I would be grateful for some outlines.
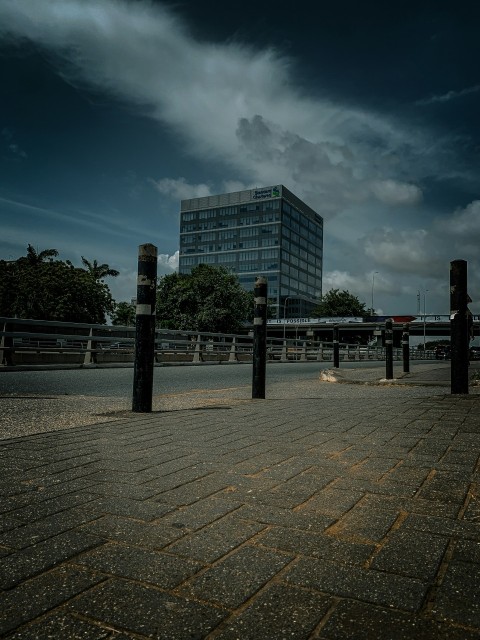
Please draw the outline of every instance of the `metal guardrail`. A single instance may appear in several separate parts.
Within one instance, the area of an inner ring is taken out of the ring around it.
[[[29,364],[71,364],[86,365],[126,362],[133,362],[135,349],[135,327],[96,325],[6,318],[0,317],[0,361],[2,365]],[[252,360],[253,336],[244,334],[220,334],[214,333],[157,329],[155,343],[155,359],[156,363],[248,362]],[[267,337],[267,359],[271,361],[333,361],[333,343],[308,342],[303,339],[287,339]],[[340,347],[340,361],[385,360],[385,348],[343,344]],[[434,353],[411,349],[411,359],[434,358]],[[402,360],[402,349],[394,349],[394,360]]]

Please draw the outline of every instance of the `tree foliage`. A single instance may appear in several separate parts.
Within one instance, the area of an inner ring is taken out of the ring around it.
[[[96,259],[91,262],[82,256],[82,262],[87,271],[97,280],[101,280],[106,277],[109,276],[115,277],[119,275],[119,271],[110,268],[107,263],[99,264]]]
[[[240,329],[245,321],[253,318],[253,293],[245,291],[241,286],[236,276],[231,274],[224,268],[201,264],[192,269],[191,274],[181,274],[175,273],[164,276],[159,280],[157,295],[157,322],[162,328],[197,331],[211,332],[234,333]]]
[[[29,244],[26,255],[13,262],[0,261],[0,315],[10,317],[105,324],[107,317],[114,309],[114,302],[108,286],[97,278],[91,271],[76,267],[69,261],[56,260],[58,253],[54,248],[38,252]]]
[[[134,303],[124,302],[120,302],[115,305],[114,311],[111,315],[112,325],[130,326],[134,326],[136,319],[136,312]]]
[[[366,317],[368,314],[365,303],[360,302],[358,298],[346,290],[331,289],[322,297],[319,303],[312,313],[317,316],[334,317]]]

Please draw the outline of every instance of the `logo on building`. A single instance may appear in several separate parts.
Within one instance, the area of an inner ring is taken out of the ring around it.
[[[274,187],[269,189],[254,190],[253,192],[252,199],[263,199],[275,197],[280,197],[280,191],[278,187]]]

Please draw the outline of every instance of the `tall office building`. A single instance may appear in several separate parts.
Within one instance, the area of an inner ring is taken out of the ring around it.
[[[308,317],[320,298],[322,290],[323,218],[282,185],[183,200],[181,204],[179,273],[189,273],[194,266],[203,263],[225,267],[237,276],[244,289],[253,290],[256,275],[264,275],[268,281],[268,296],[273,301],[276,318]]]

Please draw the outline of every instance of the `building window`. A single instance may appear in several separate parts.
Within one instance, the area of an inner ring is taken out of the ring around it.
[[[235,264],[235,254],[229,253],[231,254],[219,254],[217,255],[217,259],[218,263],[228,263]]]
[[[277,246],[279,242],[279,241],[278,237],[274,237],[270,238],[267,237],[262,239],[262,247],[275,246]]]
[[[245,227],[247,228],[240,229],[239,234],[240,237],[249,237],[256,236],[258,233],[257,228],[253,227]]]
[[[219,240],[230,239],[235,238],[236,234],[236,232],[232,230],[228,231],[222,231],[218,233],[218,238]]]
[[[241,249],[241,248],[245,249],[250,248],[254,248],[258,247],[258,240],[254,239],[250,240],[244,240],[240,242],[238,242],[238,248]]]
[[[278,250],[274,249],[270,249],[266,250],[262,250],[261,253],[261,257],[264,258],[278,258]]]
[[[258,251],[251,251],[245,252],[243,251],[239,253],[239,260],[243,262],[244,261],[249,261],[258,259]]]

